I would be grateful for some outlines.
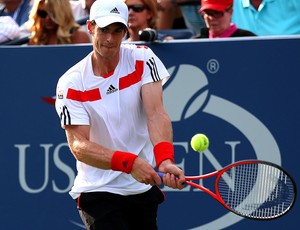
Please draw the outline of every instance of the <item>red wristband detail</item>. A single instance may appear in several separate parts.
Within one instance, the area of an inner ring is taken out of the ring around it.
[[[154,146],[154,153],[156,162],[156,166],[159,167],[159,166],[164,160],[169,159],[174,163],[174,149],[173,145],[169,142],[161,142]]]
[[[132,171],[132,167],[134,162],[137,157],[137,155],[127,152],[116,151],[113,155],[111,161],[111,169],[116,171],[120,171],[124,172],[128,174]]]

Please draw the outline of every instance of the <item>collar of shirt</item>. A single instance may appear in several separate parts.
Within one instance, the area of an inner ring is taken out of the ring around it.
[[[226,29],[223,33],[217,36],[213,36],[211,32],[209,32],[209,38],[224,38],[229,37],[238,29],[235,24],[231,23],[230,27]]]
[[[252,0],[241,0],[242,4],[243,7],[246,8],[247,8],[251,6],[251,2],[250,1]],[[262,5],[263,6],[264,5],[268,2],[272,2],[277,0],[262,0],[261,6]]]

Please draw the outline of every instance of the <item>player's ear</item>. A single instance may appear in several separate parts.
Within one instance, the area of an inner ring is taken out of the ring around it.
[[[124,31],[124,37],[127,37],[128,33],[129,35],[128,28],[126,26],[124,29],[125,33]]]
[[[93,21],[87,20],[86,24],[88,29],[89,33],[92,34],[96,23],[95,23],[94,19]]]

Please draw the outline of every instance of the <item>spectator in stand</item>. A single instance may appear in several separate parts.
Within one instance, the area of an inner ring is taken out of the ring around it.
[[[198,12],[201,6],[200,3],[202,1],[198,0],[176,0],[177,5],[180,7],[185,24],[187,28],[192,29],[195,33],[196,34],[200,34],[201,28],[205,27],[205,23],[203,19],[199,13]]]
[[[20,33],[20,29],[18,25],[13,19],[12,17],[8,16],[0,16],[0,43],[3,43],[8,41],[19,37]]]
[[[218,38],[233,37],[252,36],[256,36],[255,34],[249,31],[240,29],[233,23],[231,22],[233,10],[233,0],[202,0],[200,11],[199,11],[202,15],[205,21],[207,28],[202,28],[201,34],[194,38]]]
[[[32,0],[0,0],[0,3],[2,3],[2,7],[0,10],[0,16],[8,16],[12,17],[19,26],[21,26],[26,22],[28,21],[29,17],[29,13],[32,6],[31,1]]]
[[[90,41],[88,34],[80,28],[80,25],[75,22],[69,0],[35,0],[30,15],[31,24],[29,28],[32,32],[28,45],[39,45],[62,44],[89,43]]]
[[[91,42],[92,40],[92,38],[88,30],[85,19],[88,19],[90,11],[91,5],[96,1],[94,0],[70,0],[70,2],[74,17],[77,22],[80,21],[82,22],[78,22],[81,24],[82,29],[86,31],[89,36]]]
[[[236,0],[234,2],[234,9],[232,21],[240,28],[252,31],[259,36],[276,35],[291,35],[300,34],[300,0]]]
[[[158,5],[158,13],[157,28],[161,30],[176,29],[181,29],[186,28],[186,26],[180,7],[177,5],[176,0],[156,0]]]
[[[145,41],[162,40],[172,40],[173,37],[161,34],[156,34],[156,32],[148,29],[157,29],[156,25],[157,15],[157,4],[156,0],[125,0],[125,2],[128,7],[129,16],[128,21],[128,28],[129,36],[127,41],[141,41],[139,32],[143,30],[148,30],[149,38]],[[153,35],[153,39],[149,36]]]
[[[96,1],[94,0],[70,0],[70,2],[73,13],[75,20],[77,20],[82,19],[89,16],[91,5]]]

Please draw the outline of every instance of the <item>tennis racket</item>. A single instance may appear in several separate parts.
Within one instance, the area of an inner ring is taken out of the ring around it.
[[[287,213],[292,207],[295,202],[297,193],[296,189],[296,185],[294,181],[288,173],[278,165],[269,162],[257,160],[244,160],[229,165],[218,171],[198,176],[185,176],[186,183],[207,193],[221,203],[226,208],[230,211],[240,216],[252,219],[267,220],[277,218]],[[214,192],[192,181],[203,180],[211,177],[215,177]],[[162,178],[165,174],[158,171],[158,175]]]

